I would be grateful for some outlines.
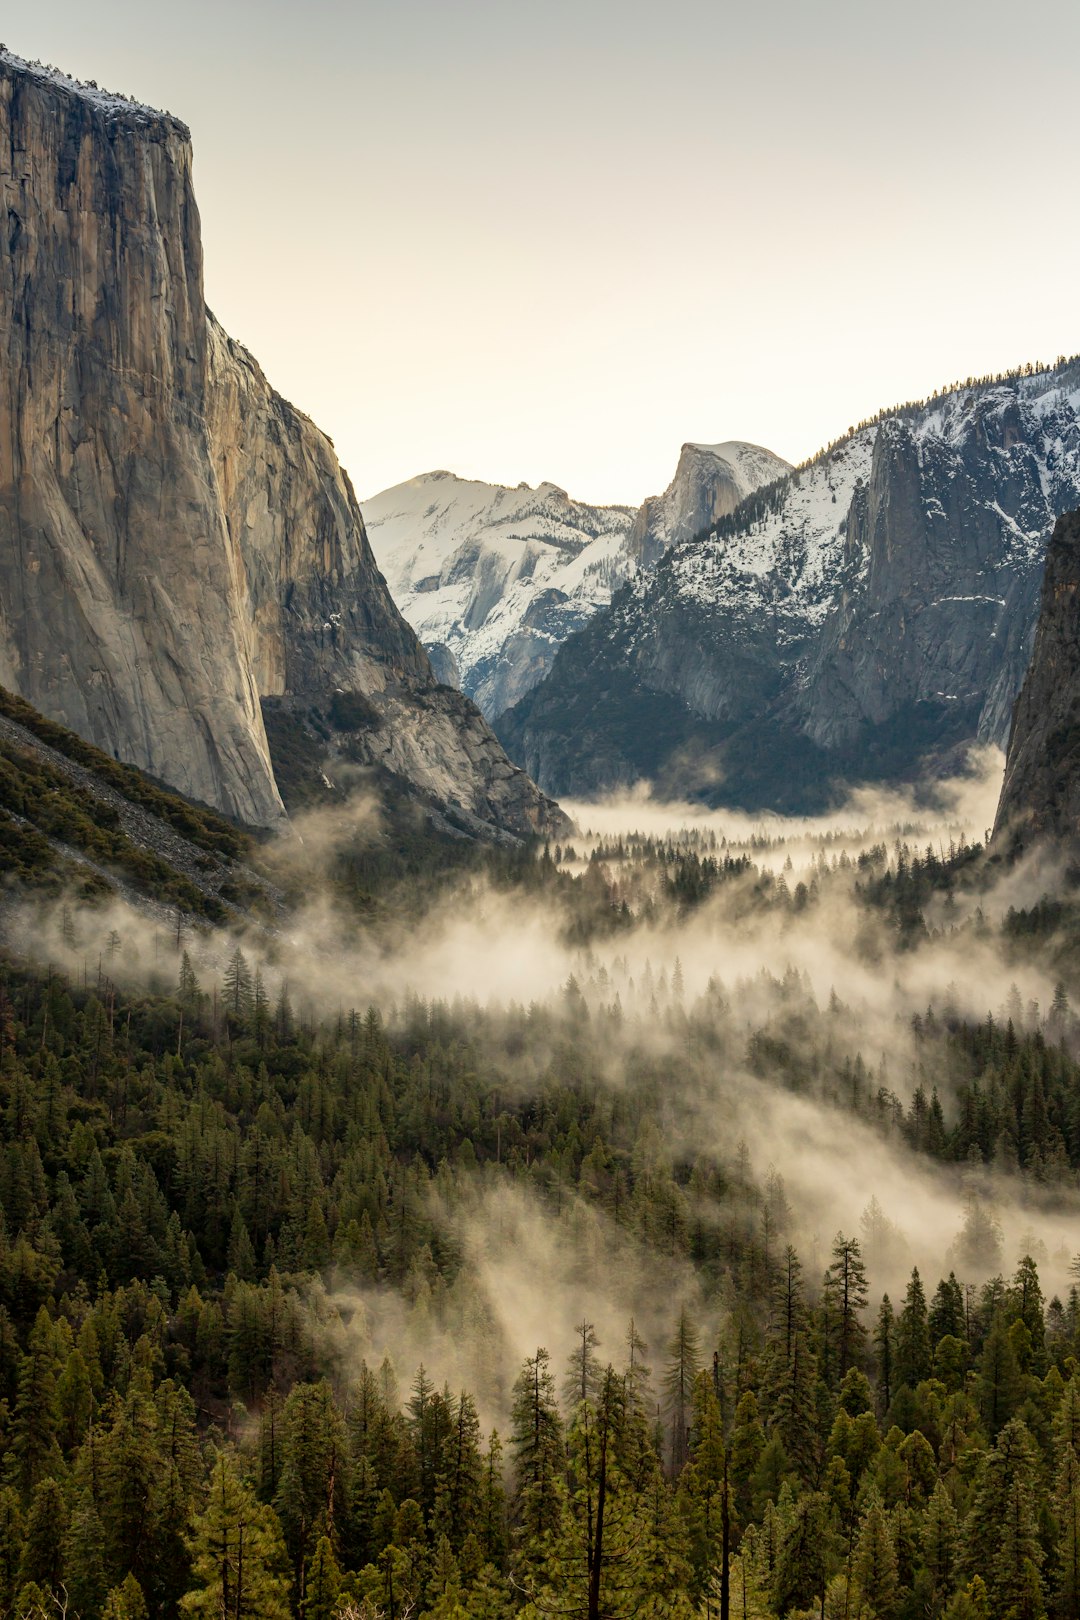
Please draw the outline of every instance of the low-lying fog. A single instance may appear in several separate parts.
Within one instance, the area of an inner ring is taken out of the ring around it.
[[[420,921],[365,927],[343,914],[325,887],[275,937],[252,930],[238,940],[273,1000],[284,981],[295,1007],[327,1016],[375,1005],[389,1025],[416,1015],[416,998],[470,1021],[470,1038],[488,1043],[492,1084],[526,1089],[537,1084],[550,1057],[550,1020],[522,1051],[503,1038],[529,1007],[587,1019],[605,1083],[615,1093],[642,1057],[668,1076],[662,1151],[686,1159],[707,1152],[729,1161],[741,1140],[759,1182],[782,1176],[808,1278],[819,1276],[837,1230],[864,1237],[874,1290],[900,1291],[914,1262],[932,1286],[956,1259],[956,1244],[973,1200],[1001,1224],[1000,1266],[1010,1271],[1023,1251],[1036,1254],[1048,1291],[1068,1288],[1068,1264],[1080,1244],[1075,1175],[1038,1187],[995,1167],[939,1167],[834,1103],[819,1082],[800,1089],[748,1056],[754,1032],[767,1031],[804,1046],[818,1073],[836,1074],[858,1053],[870,1086],[892,1090],[906,1106],[916,1083],[939,1088],[947,1124],[952,1104],[947,1076],[919,1073],[910,1020],[932,1005],[978,1022],[990,1016],[1038,1028],[1056,988],[1046,969],[1009,959],[998,925],[1006,911],[1054,890],[1058,873],[1032,862],[948,903],[937,896],[926,914],[928,937],[899,949],[887,918],[858,901],[859,854],[884,844],[892,858],[901,842],[919,851],[985,841],[1003,772],[1001,754],[984,749],[964,776],[923,793],[858,791],[834,816],[805,819],[759,817],[655,801],[646,789],[598,803],[567,805],[580,831],[558,855],[566,871],[581,873],[596,850],[607,851],[605,878],[619,885],[645,838],[687,844],[721,859],[748,855],[755,869],[727,878],[696,910],[660,903],[585,947],[570,943],[557,893],[508,891],[470,877],[437,897]],[[500,1327],[515,1352],[524,1356],[540,1339],[563,1343],[583,1314],[598,1322],[610,1348],[631,1313],[647,1324],[697,1289],[692,1272],[651,1262],[593,1208],[556,1211],[478,1178],[472,1206],[453,1210],[476,1284],[469,1311]],[[73,915],[70,907],[24,912],[14,925],[19,944],[81,976],[98,974],[112,930],[121,937],[104,966],[114,980],[176,982],[177,945],[158,924],[120,903]],[[401,1333],[402,1301],[344,1291],[356,1342],[371,1352]],[[379,836],[369,805],[350,816],[299,824],[307,874],[338,837]],[[205,988],[217,982],[238,936],[188,932],[183,944]],[[584,1250],[607,1257],[602,1268],[571,1263]],[[771,902],[759,904],[761,871],[772,874]],[[732,1302],[714,1301],[701,1308],[720,1314]],[[496,1228],[514,1240],[492,1243]]]

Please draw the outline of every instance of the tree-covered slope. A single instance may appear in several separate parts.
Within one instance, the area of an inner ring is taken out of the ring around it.
[[[714,978],[700,995],[673,975],[594,972],[528,1009],[411,999],[390,1022],[360,1007],[326,1017],[265,986],[239,947],[208,977],[182,952],[162,957],[144,990],[82,985],[0,959],[0,1602],[11,1615],[332,1617],[686,1616],[866,1616],[1068,1615],[1080,1503],[1080,1299],[1047,1298],[1043,1277],[1061,1258],[1005,1255],[986,1176],[1013,1165],[1051,1208],[1068,1209],[1080,1159],[1076,1025],[1064,986],[1051,1007],[970,1024],[944,999],[910,1026],[912,1067],[898,1095],[855,1047],[861,1020],[837,998],[820,1004],[796,972],[731,997]],[[813,1099],[851,1152],[901,1154],[910,1174],[963,1188],[955,1231],[935,1233],[940,1266],[921,1275],[876,1197],[855,1230],[810,1240],[775,1167],[756,1165],[737,1135],[703,1131],[702,1097],[719,1106],[742,1072],[796,1109]],[[541,880],[592,896],[591,940],[622,930],[646,895],[685,921],[726,890],[764,921],[828,910],[853,873],[845,854],[791,893],[782,877],[703,845],[619,842],[575,879],[542,862]],[[872,847],[854,865],[871,951],[875,918],[911,950],[942,896],[961,897],[980,876],[976,849],[926,854]],[[971,949],[985,920],[956,926]]]

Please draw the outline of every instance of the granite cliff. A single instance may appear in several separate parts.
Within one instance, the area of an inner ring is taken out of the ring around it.
[[[438,685],[425,652],[396,609],[373,559],[353,490],[324,434],[272,389],[254,359],[222,331],[205,307],[199,216],[192,188],[190,133],[180,121],[2,53],[0,57],[0,177],[8,244],[0,285],[0,682],[100,747],[245,823],[270,826],[284,817],[261,709],[266,700],[306,713],[343,693],[363,697],[362,718],[348,733],[350,759],[383,767],[423,799],[447,806],[469,830],[518,835],[563,823],[557,810],[512,766],[476,708]]]
[[[1080,850],[1080,510],[1060,517],[1047,552],[1033,653],[1013,715],[1004,781],[994,829],[994,849],[1013,853],[1042,838]]]
[[[741,441],[730,441],[718,444],[684,443],[673,479],[662,495],[648,498],[637,511],[627,544],[631,555],[640,566],[649,570],[670,548],[700,536],[721,520],[731,515],[748,496],[791,471],[788,463],[767,449]]]

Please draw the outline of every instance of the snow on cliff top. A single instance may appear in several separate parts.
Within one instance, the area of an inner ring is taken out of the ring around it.
[[[50,65],[23,59],[0,43],[0,69],[29,78],[63,95],[80,99],[111,120],[123,119],[143,127],[166,123],[171,125],[180,133],[189,137],[188,126],[172,114],[151,107],[124,95],[100,89],[94,81],[83,82]]]
[[[685,447],[714,457],[727,463],[750,492],[781,477],[791,470],[791,464],[768,449],[745,441],[727,441],[715,444],[690,441]]]

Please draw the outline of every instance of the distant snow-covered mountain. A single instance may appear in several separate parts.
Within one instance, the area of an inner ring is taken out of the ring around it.
[[[442,680],[461,687],[489,717],[514,705],[546,675],[562,642],[610,602],[614,591],[641,570],[649,570],[665,550],[732,512],[744,497],[788,471],[788,464],[761,447],[734,441],[716,445],[684,444],[674,479],[662,496],[648,499],[642,507],[594,506],[574,499],[553,483],[513,488],[460,478],[446,471],[429,472],[363,501],[364,520],[375,556],[398,607],[424,643]]]
[[[515,702],[545,675],[561,642],[611,599],[612,591],[629,577],[630,559],[626,543],[634,518],[633,508],[592,506],[574,500],[552,483],[512,488],[460,478],[440,470],[411,479],[362,502],[371,545],[395,601],[424,644],[441,679],[462,688],[487,715],[497,713]]]
[[[894,408],[847,434],[809,463],[757,492],[703,536],[669,544],[653,570],[636,578],[561,651],[546,679],[501,719],[497,729],[508,750],[550,792],[579,796],[650,778],[660,791],[758,808],[819,809],[846,782],[900,777],[976,738],[1003,745],[1030,651],[1046,544],[1057,515],[1080,506],[1080,359],[953,387],[930,400]]]

